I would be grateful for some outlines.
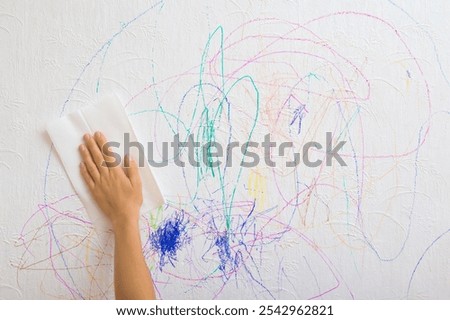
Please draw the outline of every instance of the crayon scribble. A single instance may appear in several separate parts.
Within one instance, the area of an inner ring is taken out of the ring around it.
[[[181,249],[183,245],[187,244],[189,241],[189,237],[187,233],[187,220],[185,220],[184,213],[182,212],[176,212],[173,217],[165,219],[158,228],[158,229],[150,234],[150,241],[152,248],[158,252],[160,270],[165,264],[169,263],[173,266],[175,266],[174,262],[176,259],[177,251]]]
[[[415,54],[405,36],[409,32],[391,19],[365,12],[343,10],[331,12],[327,9],[325,14],[304,20],[299,10],[298,20],[282,16],[246,18],[237,22],[224,21],[199,34],[188,33],[184,36],[194,43],[193,48],[186,48],[186,41],[172,47],[174,60],[154,61],[155,52],[165,43],[156,45],[136,61],[151,61],[145,84],[131,92],[126,106],[130,119],[144,124],[143,136],[157,145],[177,133],[183,142],[193,133],[200,143],[238,141],[242,144],[253,139],[257,141],[267,133],[281,141],[292,142],[297,149],[305,142],[322,136],[323,132],[332,131],[335,138],[348,141],[343,151],[347,167],[289,168],[260,166],[249,171],[239,165],[243,157],[234,158],[232,167],[203,165],[197,168],[172,166],[165,173],[173,188],[164,194],[167,202],[165,206],[142,216],[141,227],[146,239],[143,250],[152,273],[159,298],[196,298],[313,299],[354,298],[358,282],[373,278],[373,292],[382,292],[378,284],[383,284],[372,265],[380,266],[388,274],[402,256],[415,256],[421,259],[410,264],[411,273],[408,286],[400,289],[397,298],[410,296],[419,275],[422,259],[428,258],[435,242],[418,254],[411,255],[411,239],[420,215],[418,198],[423,176],[434,174],[434,168],[427,168],[421,152],[430,140],[430,129],[444,114],[434,112],[431,98],[433,92],[422,66],[423,60]],[[42,184],[43,192],[42,200],[18,233],[16,244],[23,252],[14,262],[20,279],[27,272],[40,272],[51,284],[57,281],[62,289],[42,283],[44,294],[60,298],[99,299],[112,298],[111,257],[97,242],[93,227],[76,195],[52,189],[52,171],[59,166],[52,148],[49,148]],[[119,41],[124,37],[135,37],[135,23],[159,31],[157,10],[164,11],[163,2],[159,2],[125,23],[105,41],[84,64],[59,111],[61,115],[73,108],[81,83],[95,83],[95,92],[102,93],[108,63],[112,64],[112,50],[123,47],[126,57],[131,49]],[[199,163],[204,156],[212,163],[211,149],[194,154]],[[209,7],[205,16],[205,25],[213,26]],[[160,72],[168,62],[174,63],[169,74]],[[321,159],[326,155],[319,149],[312,157]],[[379,102],[380,96],[390,99],[388,105]],[[176,62],[195,61],[180,68]],[[188,59],[183,56],[186,49],[192,49]],[[364,26],[364,33],[351,25]],[[443,234],[437,243],[442,243],[446,238]]]

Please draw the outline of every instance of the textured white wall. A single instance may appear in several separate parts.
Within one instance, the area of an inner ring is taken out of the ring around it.
[[[347,166],[285,168],[280,157],[278,167],[239,168],[236,154],[233,167],[214,171],[171,165],[155,171],[160,178],[168,206],[142,216],[143,248],[161,298],[243,298],[311,298],[340,299],[450,298],[449,133],[450,44],[448,34],[449,1],[251,1],[223,2],[193,1],[2,1],[0,8],[0,167],[1,177],[0,254],[0,298],[62,299],[113,298],[111,258],[100,249],[87,215],[72,188],[44,130],[47,122],[81,107],[99,95],[113,91],[122,96],[138,137],[144,141],[171,141],[173,133],[202,135],[201,141],[260,141],[269,132],[277,142],[292,141],[298,150],[310,139],[325,143],[325,132],[332,132],[335,140],[347,140],[343,153]],[[324,154],[316,151],[312,157],[323,158]],[[302,107],[306,108],[301,119],[297,116]]]

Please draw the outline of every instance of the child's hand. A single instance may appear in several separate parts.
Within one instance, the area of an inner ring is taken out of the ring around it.
[[[142,204],[142,187],[137,165],[135,161],[126,156],[124,162],[126,168],[122,168],[120,165],[108,167],[106,163],[112,163],[110,156],[102,153],[102,147],[107,141],[104,135],[97,131],[93,136],[87,134],[83,136],[85,144],[80,145],[80,152],[83,160],[80,165],[81,173],[93,197],[103,212],[110,218],[115,232],[122,226],[138,226],[139,210]]]

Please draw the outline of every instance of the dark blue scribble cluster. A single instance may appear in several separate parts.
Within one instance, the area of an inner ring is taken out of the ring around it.
[[[151,233],[149,238],[152,248],[158,252],[159,256],[159,266],[160,270],[169,262],[173,267],[175,262],[177,253],[183,245],[189,243],[190,239],[187,233],[187,225],[189,221],[185,218],[184,211],[177,211],[173,216],[163,221],[155,232]]]
[[[232,259],[229,241],[227,233],[226,233],[222,235],[219,235],[215,240],[215,244],[217,247],[218,254],[220,261],[219,269],[225,273],[226,263]]]
[[[217,253],[219,258],[219,270],[221,270],[226,279],[228,277],[228,273],[234,272],[238,269],[239,265],[242,260],[242,254],[240,250],[233,252],[230,246],[230,237],[228,231],[223,233],[219,233],[216,237],[214,243],[217,249]]]

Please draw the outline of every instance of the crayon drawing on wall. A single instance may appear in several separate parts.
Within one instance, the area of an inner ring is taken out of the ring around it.
[[[0,297],[42,299],[113,299],[112,254],[99,244],[92,223],[72,187],[44,129],[48,121],[78,109],[104,93],[117,92],[123,99],[124,107],[140,141],[152,142],[154,162],[162,159],[164,142],[171,142],[176,134],[184,142],[192,134],[201,145],[213,142],[226,147],[232,141],[241,142],[219,166],[190,166],[187,152],[180,154],[186,165],[178,166],[170,156],[168,166],[153,168],[167,202],[163,207],[144,213],[140,222],[144,253],[160,299],[450,299],[450,167],[448,161],[450,129],[450,43],[447,33],[446,0],[438,3],[399,1],[188,1],[132,1],[111,5],[106,1],[76,3],[22,2],[7,1],[0,5],[1,74],[0,78],[2,205],[0,232]],[[273,154],[274,167],[265,162],[261,144],[268,133],[275,143],[291,142],[284,155]],[[323,160],[319,166],[286,165],[311,140],[325,146],[309,153],[310,161]],[[260,145],[250,150],[261,158],[257,166],[242,166],[241,146],[252,140]],[[339,153],[345,165],[333,159],[329,166],[325,149],[328,132],[334,145],[346,141]],[[210,157],[201,150],[194,155],[197,160]]]

